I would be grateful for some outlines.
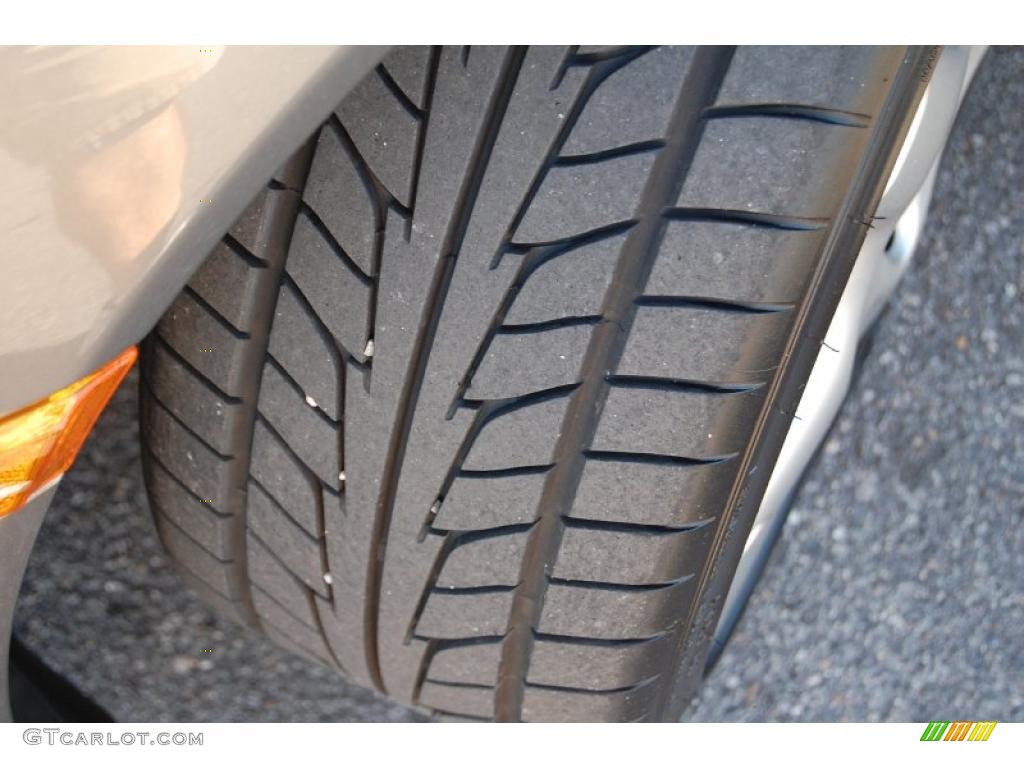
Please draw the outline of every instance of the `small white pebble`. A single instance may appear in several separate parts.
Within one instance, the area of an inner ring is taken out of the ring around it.
[[[308,395],[305,395],[305,402],[311,407],[316,408],[318,404],[315,399]]]
[[[346,475],[344,471],[340,471],[342,472],[339,472],[338,478],[340,482],[345,482],[346,478]]]
[[[364,356],[369,358],[373,357],[374,353],[374,343],[373,339],[368,340],[364,350]]]
[[[431,507],[429,511],[432,516],[436,516],[440,508],[440,501],[436,500]]]
[[[331,574],[328,572],[323,574],[323,580],[327,585],[331,585],[333,580]]]
[[[173,671],[177,674],[186,674],[194,670],[198,667],[198,660],[184,655],[178,655],[173,658],[171,664]]]

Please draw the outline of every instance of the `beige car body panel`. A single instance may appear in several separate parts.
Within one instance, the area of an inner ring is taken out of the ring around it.
[[[5,107],[0,133],[0,238],[3,250],[0,277],[0,415],[25,406],[87,374],[148,333],[202,260],[284,159],[301,144],[387,49],[380,47],[241,47],[222,48],[168,47],[7,48],[0,50],[0,101]]]

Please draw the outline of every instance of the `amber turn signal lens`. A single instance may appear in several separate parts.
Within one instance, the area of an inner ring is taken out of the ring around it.
[[[13,512],[26,503],[36,492],[50,484],[70,467],[101,412],[137,358],[137,349],[133,346],[98,370],[36,403],[0,418],[0,517]]]

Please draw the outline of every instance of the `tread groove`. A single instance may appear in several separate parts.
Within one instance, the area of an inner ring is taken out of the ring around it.
[[[476,683],[440,680],[428,677],[423,681],[436,685],[453,688],[472,690],[493,690],[493,686]]]
[[[617,592],[649,592],[674,587],[693,578],[693,574],[687,574],[670,582],[658,582],[646,584],[631,584],[601,581],[587,581],[575,579],[567,579],[553,576],[549,578],[549,583],[568,587]]]
[[[728,395],[733,394],[743,394],[755,391],[765,386],[766,382],[760,382],[745,384],[736,384],[651,376],[610,374],[605,378],[612,387],[691,392]]]
[[[655,295],[646,294],[636,298],[637,306],[687,308],[746,314],[771,314],[792,311],[795,307],[793,303],[777,302],[749,302],[707,297]]]
[[[638,223],[636,219],[625,219],[593,229],[562,236],[548,240],[527,242],[509,240],[502,255],[513,254],[526,254],[533,250],[546,249],[563,249],[568,250],[604,237],[622,232],[633,227]],[[493,268],[499,266],[496,261]]]
[[[177,532],[198,548],[204,552],[207,556],[221,565],[229,565],[237,561],[235,558],[223,558],[219,557],[208,549],[205,545],[194,537],[191,533],[165,514],[160,514],[161,520],[166,524],[171,526]]]
[[[194,428],[172,411],[154,391],[146,375],[140,375],[139,379],[141,387],[145,389],[153,403],[169,417],[178,426],[212,453],[221,461],[231,461],[235,456],[221,453],[215,448],[203,437],[196,432]]]
[[[341,365],[348,360],[358,364],[358,360],[337,340],[315,310],[303,290],[285,270],[281,277],[282,284],[288,287],[294,294],[296,299],[311,320],[318,334],[332,353],[332,362],[336,367]]]
[[[250,334],[237,328],[193,288],[187,284],[183,289],[183,293],[186,294],[198,304],[202,309],[235,338],[239,340],[249,340]]]
[[[430,711],[436,717],[450,717],[450,718],[483,723],[490,722],[488,718],[453,711],[435,708],[431,708]]]
[[[587,460],[631,462],[647,464],[657,464],[679,466],[699,466],[717,464],[734,459],[737,454],[733,453],[720,456],[704,457],[687,457],[674,455],[640,452],[634,452],[599,450],[588,449],[583,452]]]
[[[637,57],[654,49],[657,46],[624,46],[609,46],[603,50],[584,53],[574,53],[570,61],[570,66],[590,66],[625,56]]]
[[[526,682],[526,688],[579,695],[602,695],[627,693],[639,690],[650,685],[659,679],[660,674],[656,674],[632,685],[601,689],[591,689],[572,686]]]
[[[297,585],[313,594],[309,587],[302,578],[295,573],[290,566],[283,561],[276,551],[251,528],[247,527],[247,535],[257,541],[266,552],[283,570],[287,572]],[[285,606],[282,605],[289,613],[293,612]]]
[[[383,201],[383,208],[393,208],[407,218],[411,215],[410,209],[403,205],[379,178],[358,149],[341,120],[336,114],[332,113],[328,118],[326,125],[328,129],[333,131],[352,161],[357,171],[377,199]]]
[[[576,517],[565,517],[562,522],[566,528],[595,531],[616,532],[656,536],[661,535],[667,535],[671,536],[698,530],[714,523],[714,518],[708,518],[694,523],[682,524],[675,526],[615,521]]]
[[[604,320],[600,315],[586,315],[582,316],[572,316],[531,323],[505,324],[498,327],[496,331],[496,335],[520,335],[538,333],[568,327],[590,325],[596,325]]]
[[[310,406],[306,400],[306,394],[298,383],[272,353],[268,352],[266,358],[267,363],[277,371],[285,381],[296,397],[303,400],[308,408],[315,413],[324,422],[333,429],[337,429],[341,426],[342,420],[334,420],[318,405]]]
[[[267,417],[267,416],[257,409],[255,413],[255,421],[263,426],[280,446],[289,456],[296,468],[303,476],[314,490],[318,493],[324,484],[316,474],[295,451]]]
[[[416,629],[441,572],[450,554],[454,549],[459,538],[458,534],[447,532],[435,558],[409,622],[404,641],[407,646],[416,635]],[[432,653],[425,653],[421,659],[418,677],[422,682],[432,657]]]
[[[435,586],[431,589],[431,593],[435,594],[458,595],[497,594],[509,592],[513,590],[516,586],[504,585],[480,585],[478,586],[456,587],[441,587]]]
[[[317,628],[306,619],[297,615],[294,610],[285,605],[257,583],[253,582],[252,587],[253,591],[259,593],[263,598],[272,603],[293,619],[298,622],[311,631],[316,631]],[[304,591],[309,591],[305,584],[299,584]]]
[[[267,268],[267,262],[257,256],[250,250],[233,236],[230,231],[222,236],[222,241],[233,255],[246,263],[250,268],[259,269],[263,269]]]
[[[669,634],[665,631],[650,635],[631,638],[603,638],[534,632],[535,639],[546,642],[571,645],[606,647],[623,647],[632,646],[660,641]]]
[[[155,453],[149,445],[142,445],[142,452],[146,455],[147,460],[155,464],[183,491],[195,501],[206,505],[218,518],[223,519],[231,517],[231,513],[225,513],[212,506],[212,504],[203,499],[185,484],[183,480],[176,475]]]
[[[644,153],[657,151],[664,147],[665,143],[663,139],[656,139],[637,142],[605,150],[582,154],[562,155],[552,164],[556,167],[569,167],[595,164],[609,160]]]
[[[380,62],[374,70],[386,88],[407,113],[418,121],[423,119],[425,113],[412,100],[398,84],[393,77],[384,64]]]
[[[665,219],[677,221],[715,221],[784,230],[813,232],[825,229],[829,222],[827,218],[790,216],[766,212],[732,209],[689,207],[669,207],[664,210]]]
[[[497,469],[461,469],[456,473],[456,477],[487,478],[516,477],[545,474],[555,465],[551,464],[545,464],[543,465],[530,465],[514,467],[509,467]]]
[[[871,117],[865,114],[837,109],[793,103],[751,103],[747,104],[726,104],[713,106],[703,111],[706,119],[745,117],[769,117],[807,120],[846,127],[864,128],[869,125]]]
[[[327,640],[327,634],[323,623],[319,605],[314,590],[307,590],[307,597],[310,609],[316,624],[315,629],[323,640],[331,661],[343,675],[348,674],[347,671],[329,642]],[[327,604],[333,607],[333,591],[331,585],[327,584],[328,596]]]
[[[563,80],[565,75],[569,68],[573,58],[579,49],[579,45],[574,45],[568,47],[566,52],[555,74],[549,87],[549,91],[553,91],[557,90]]]
[[[427,74],[424,99],[423,116],[417,138],[411,181],[411,189],[409,205],[409,210],[413,215],[417,209],[419,182],[425,154],[427,127],[433,104],[437,78],[440,65],[441,51],[440,46],[432,46],[427,67]],[[412,215],[406,218],[405,235],[406,242],[410,241],[412,228]],[[379,258],[376,263],[376,275],[380,273],[380,263]],[[383,229],[379,234],[383,238]]]
[[[304,528],[268,489],[251,474],[248,476],[248,482],[256,486],[271,502],[279,513],[283,515],[310,543],[317,543],[322,539],[312,535]]]
[[[236,405],[242,402],[241,398],[227,394],[183,356],[157,329],[151,334],[150,339],[154,341],[204,387],[208,390],[217,398],[230,405]]]
[[[299,215],[311,224],[331,250],[360,283],[368,287],[373,283],[373,279],[363,271],[345,251],[318,214],[308,203],[302,200]]]

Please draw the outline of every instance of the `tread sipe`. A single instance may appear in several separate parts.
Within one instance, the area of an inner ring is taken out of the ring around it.
[[[403,48],[394,50],[343,102],[267,186],[211,254],[144,345],[142,397],[145,473],[159,533],[189,583],[226,614],[368,686],[441,717],[468,720],[660,720],[677,718],[698,683],[718,610],[800,394],[934,59],[931,49],[573,47],[561,48]]]

